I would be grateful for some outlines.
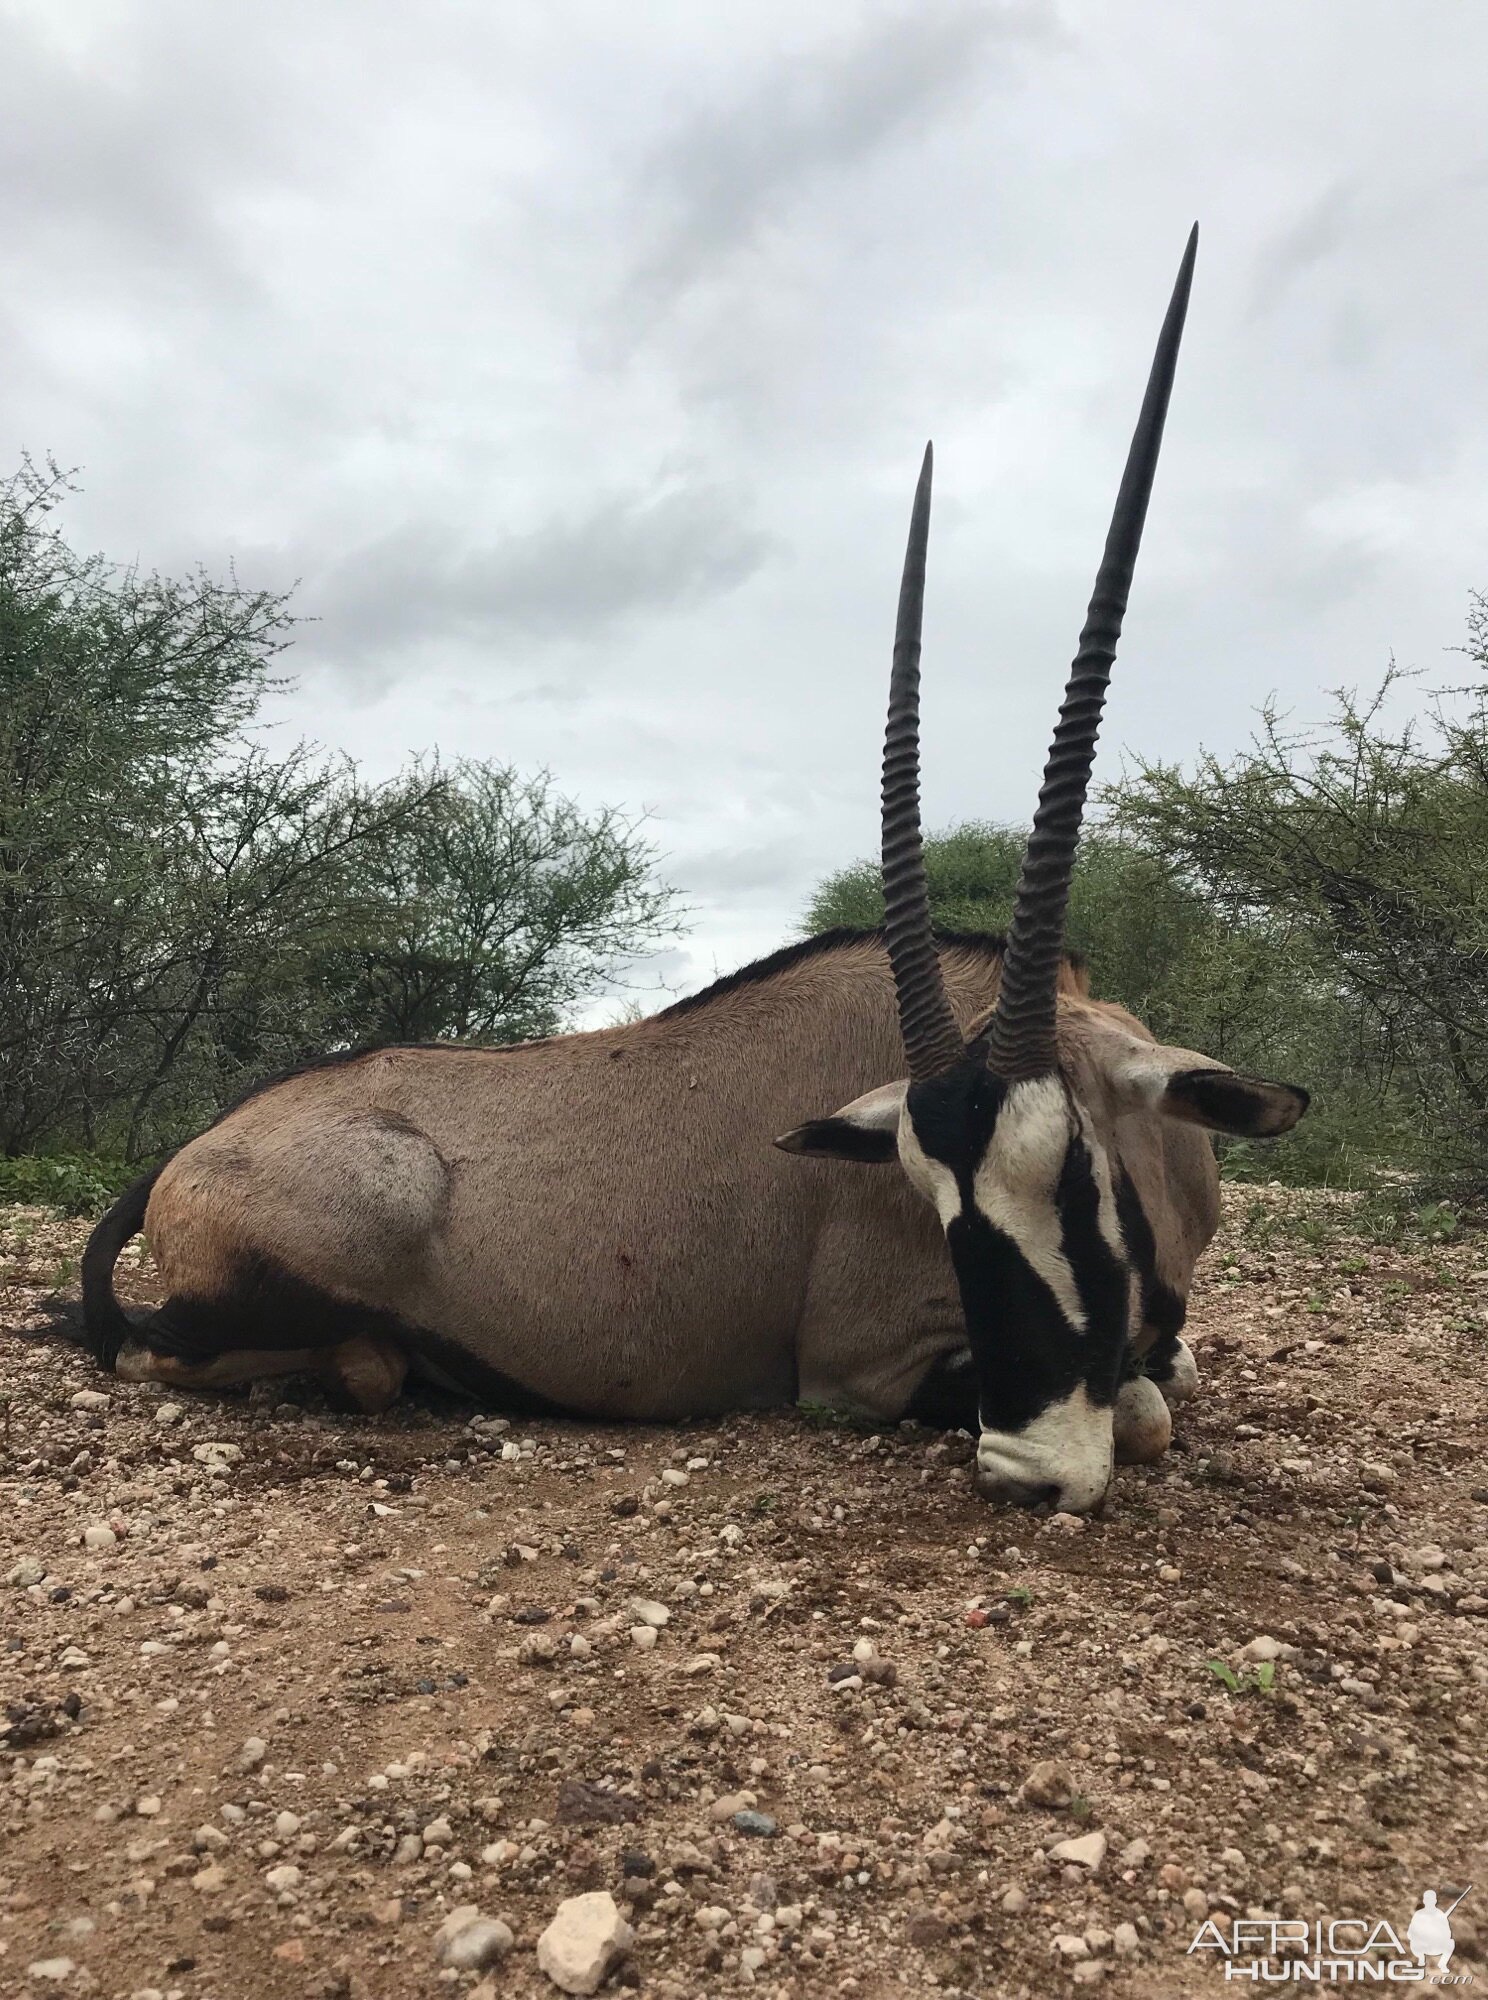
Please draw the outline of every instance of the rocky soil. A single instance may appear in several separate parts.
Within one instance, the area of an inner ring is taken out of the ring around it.
[[[809,1412],[646,1430],[518,1421],[405,1403],[385,1420],[344,1419],[292,1385],[201,1401],[115,1383],[45,1327],[48,1296],[68,1288],[85,1227],[30,1209],[0,1214],[0,1676],[0,1992],[215,2000],[558,1993],[550,1976],[608,1931],[609,1987],[652,1995],[1055,1995],[1089,1986],[1120,1996],[1217,1995],[1226,1985],[1218,1951],[1186,1952],[1206,1918],[1216,1939],[1247,1914],[1407,1920],[1422,1888],[1482,1885],[1455,1914],[1459,1972],[1474,1972],[1488,1908],[1488,1236],[1387,1244],[1362,1233],[1352,1199],[1237,1188],[1190,1318],[1204,1382],[1163,1466],[1122,1471],[1102,1519],[1039,1518],[987,1507],[969,1483],[969,1443],[909,1428],[873,1435]],[[125,1261],[123,1290],[148,1298],[149,1272]],[[560,1905],[595,1894],[542,1945]]]

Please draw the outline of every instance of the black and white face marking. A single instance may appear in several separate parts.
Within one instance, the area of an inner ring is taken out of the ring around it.
[[[1108,1160],[1086,1116],[1059,1075],[1008,1084],[973,1057],[942,1076],[909,1086],[899,1124],[897,1149],[906,1173],[941,1215],[958,1283],[979,1386],[981,1484],[995,1497],[1083,1512],[1096,1505],[1107,1489],[1113,1468],[1113,1413],[1128,1333],[1132,1285]]]

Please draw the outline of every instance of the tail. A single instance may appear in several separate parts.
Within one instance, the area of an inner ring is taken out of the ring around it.
[[[132,1332],[132,1323],[114,1295],[113,1272],[121,1249],[143,1226],[149,1197],[163,1166],[156,1166],[131,1185],[116,1201],[97,1224],[86,1247],[81,1264],[84,1338],[101,1366],[113,1370],[121,1346]]]

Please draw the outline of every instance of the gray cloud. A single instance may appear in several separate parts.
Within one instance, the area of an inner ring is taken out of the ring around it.
[[[990,49],[1053,36],[1053,13],[1047,5],[942,4],[922,7],[828,39],[809,55],[782,55],[732,100],[694,113],[653,152],[639,180],[638,193],[648,214],[661,211],[647,231],[650,242],[631,278],[632,298],[655,309],[716,268],[719,259],[749,245],[783,210],[801,202],[822,174],[840,175],[875,154],[924,130],[946,107],[974,93]]]
[[[996,7],[965,0],[758,0],[747,11],[567,0],[547,9],[407,8],[398,0],[264,0],[248,15],[180,0],[12,0],[0,13],[0,468],[28,447],[85,470],[63,525],[80,545],[176,570],[198,559],[274,588],[300,577],[299,689],[275,701],[274,719],[386,771],[430,746],[550,768],[567,792],[643,812],[698,925],[664,978],[685,986],[779,942],[825,871],[873,851],[881,704],[910,489],[925,435],[936,436],[938,472],[925,649],[925,793],[931,820],[1027,815],[1172,268],[1193,215],[1204,225],[1194,305],[1102,757],[1233,748],[1271,691],[1305,724],[1338,682],[1371,679],[1391,655],[1452,681],[1468,590],[1488,581],[1488,297],[1473,249],[1488,233],[1488,158],[1480,114],[1488,16],[1448,0],[1361,0],[1345,13],[1267,0],[1224,16],[1161,0],[1136,13],[1082,0]]]
[[[1356,192],[1349,184],[1340,182],[1327,187],[1306,202],[1300,213],[1264,244],[1255,260],[1252,284],[1252,311],[1258,315],[1272,310],[1316,265],[1340,250],[1355,219]]]
[[[518,531],[486,547],[462,547],[458,529],[449,523],[421,522],[400,527],[306,575],[304,605],[322,622],[321,645],[333,658],[455,636],[478,639],[575,640],[607,636],[620,622],[661,606],[690,606],[734,590],[758,570],[769,554],[770,538],[746,522],[736,501],[717,489],[693,486],[641,497],[613,495],[572,514]]]

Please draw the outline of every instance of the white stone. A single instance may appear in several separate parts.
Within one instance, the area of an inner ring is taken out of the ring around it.
[[[9,1586],[21,1588],[30,1587],[43,1581],[48,1572],[45,1565],[33,1556],[28,1555],[20,1559],[7,1574],[6,1581]]]
[[[1253,1638],[1244,1648],[1244,1658],[1260,1662],[1273,1662],[1279,1659],[1282,1651],[1281,1643],[1272,1636],[1263,1634]]]
[[[112,1527],[104,1522],[93,1522],[86,1526],[81,1537],[83,1546],[91,1552],[102,1552],[116,1548],[118,1541],[118,1536]]]
[[[277,1894],[295,1889],[301,1881],[301,1870],[293,1864],[282,1864],[268,1870],[264,1878],[267,1887]]]
[[[1083,1936],[1072,1934],[1057,1934],[1053,1940],[1056,1951],[1064,1958],[1071,1960],[1086,1959],[1089,1955],[1089,1947]]]
[[[103,1391],[85,1389],[75,1393],[70,1400],[70,1406],[74,1411],[85,1412],[93,1412],[105,1410],[110,1406],[111,1396]]]
[[[652,1625],[642,1624],[631,1628],[629,1636],[632,1644],[637,1650],[646,1651],[654,1649],[657,1643],[657,1631]]]
[[[26,1968],[26,1976],[31,1979],[52,1983],[60,1983],[70,1978],[75,1968],[74,1961],[64,1956],[30,1962]]]
[[[514,1933],[504,1921],[486,1916],[474,1905],[461,1905],[449,1914],[437,1933],[438,1952],[442,1963],[457,1970],[483,1970],[505,1956],[514,1945]]]
[[[242,1745],[237,1760],[239,1769],[245,1773],[255,1770],[263,1763],[267,1753],[267,1745],[261,1737],[249,1736]]]
[[[165,1401],[158,1406],[154,1415],[155,1424],[162,1426],[169,1426],[179,1422],[184,1414],[183,1405],[170,1401]]]
[[[207,1441],[193,1447],[192,1457],[196,1462],[207,1466],[232,1464],[240,1461],[243,1455],[241,1447],[226,1441]]]
[[[1082,1836],[1066,1839],[1056,1843],[1048,1850],[1051,1859],[1063,1863],[1071,1863],[1094,1873],[1099,1871],[1104,1861],[1107,1848],[1107,1835],[1098,1830]]]
[[[1118,1956],[1133,1956],[1138,1951],[1140,1943],[1139,1935],[1134,1924],[1127,1920],[1116,1925],[1113,1934],[1113,1944],[1115,1952]]]
[[[643,1625],[659,1629],[666,1626],[670,1620],[670,1611],[666,1606],[656,1601],[641,1597],[635,1597],[630,1600],[629,1609],[632,1616]]]
[[[546,1976],[566,1993],[591,1996],[632,1944],[633,1931],[621,1916],[613,1895],[600,1891],[565,1899],[537,1943],[537,1963]]]

